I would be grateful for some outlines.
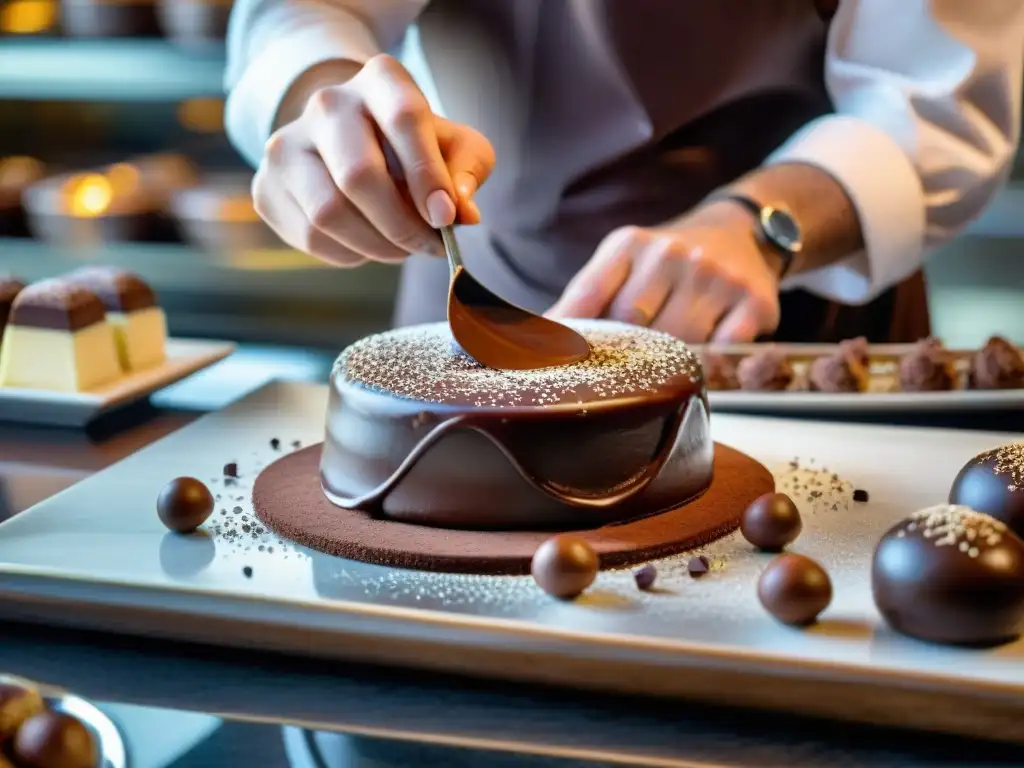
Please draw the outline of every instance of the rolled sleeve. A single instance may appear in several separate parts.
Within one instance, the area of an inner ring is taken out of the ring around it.
[[[787,281],[786,288],[802,287],[845,303],[859,303],[867,300],[884,287],[895,284],[919,268],[926,227],[926,211],[920,176],[905,152],[888,134],[868,122],[851,116],[834,115],[821,118],[807,125],[770,157],[768,163],[803,163],[815,166],[830,174],[844,189],[858,213],[865,245],[864,251],[827,268],[797,275]]]
[[[865,303],[920,268],[928,251],[959,233],[986,208],[1008,176],[1019,140],[1024,44],[1024,3],[1011,0],[906,0],[896,5],[890,0],[843,0],[830,30],[825,62],[825,79],[836,113],[809,123],[769,158],[768,163],[799,162],[813,165],[829,173],[844,188],[859,216],[865,249],[831,266],[792,276],[783,288],[800,287],[848,304]]]

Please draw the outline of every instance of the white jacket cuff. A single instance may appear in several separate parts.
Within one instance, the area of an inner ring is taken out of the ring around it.
[[[865,245],[864,251],[833,265],[795,275],[784,281],[783,289],[802,288],[830,299],[849,304],[864,304],[911,274],[922,265],[925,238],[926,210],[920,177],[910,159],[889,135],[866,121],[846,115],[828,115],[807,124],[769,157],[767,164],[804,163],[815,166],[830,174],[844,189],[858,213]]]
[[[226,106],[225,127],[230,139],[246,160],[254,166],[258,165],[263,155],[265,145],[272,132],[280,105],[295,81],[312,67],[330,61],[342,59],[363,63],[381,52],[378,42],[370,29],[362,23],[355,20],[344,25],[321,25],[305,27],[273,40],[248,62],[237,83],[233,84]]]

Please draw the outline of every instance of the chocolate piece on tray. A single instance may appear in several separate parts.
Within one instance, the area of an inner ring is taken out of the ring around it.
[[[1024,388],[1024,356],[1019,348],[1001,336],[993,336],[971,358],[968,380],[971,388],[982,390],[992,390]]]
[[[759,391],[780,391],[788,389],[794,381],[794,371],[786,353],[779,347],[772,345],[745,358],[737,365],[737,376],[741,389]]]
[[[115,331],[121,365],[127,371],[143,370],[162,363],[166,358],[167,327],[165,314],[158,305],[156,296],[152,289],[141,277],[130,271],[108,267],[88,267],[74,271],[67,276],[68,280],[95,293],[105,305],[108,319]]]
[[[866,391],[870,382],[869,361],[869,353],[866,338],[859,338],[841,342],[833,354],[815,359],[809,368],[809,382],[811,390],[834,393],[853,393]]]
[[[66,280],[54,279],[33,284],[22,290],[14,300],[0,353],[0,385],[70,392],[86,391],[116,381],[122,374],[114,332],[107,319],[104,305],[93,292]]]
[[[1024,539],[1024,441],[1004,445],[978,455],[965,464],[954,480],[948,498],[950,504],[963,505],[996,518],[1004,523],[1020,537]]]
[[[952,356],[939,340],[932,338],[927,338],[920,341],[901,358],[899,365],[899,379],[901,391],[910,392],[947,391],[957,387],[957,374]]]
[[[779,556],[770,562],[760,576],[757,587],[758,597],[764,608],[782,623],[797,626],[812,624],[831,602],[832,588],[830,577],[821,565],[806,556],[788,553]]]

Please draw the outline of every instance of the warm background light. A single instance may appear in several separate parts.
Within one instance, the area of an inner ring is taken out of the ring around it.
[[[55,26],[57,18],[57,0],[14,0],[0,7],[0,32],[8,34],[37,34],[48,31]]]
[[[108,177],[100,174],[90,174],[72,178],[67,185],[70,212],[73,216],[83,218],[94,218],[100,216],[108,210],[113,198],[113,185]]]

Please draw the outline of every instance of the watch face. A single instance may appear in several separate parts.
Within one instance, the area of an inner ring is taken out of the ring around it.
[[[802,244],[801,233],[798,225],[793,217],[785,211],[768,207],[762,214],[762,224],[765,234],[774,244],[783,249],[794,253],[799,251]]]

